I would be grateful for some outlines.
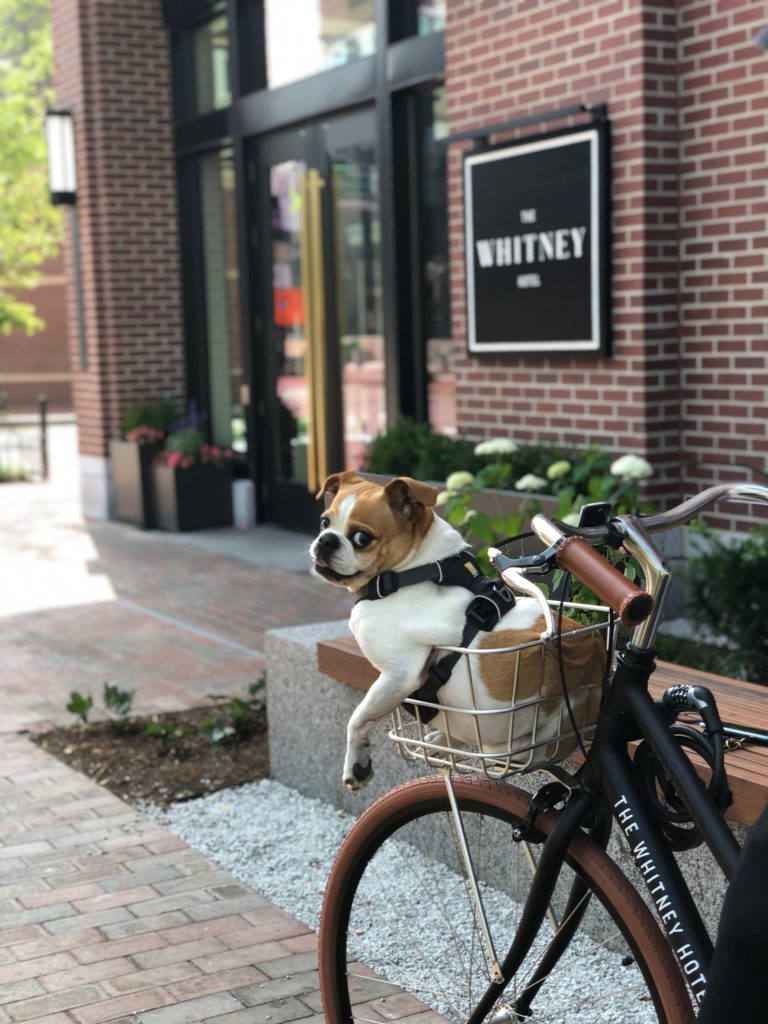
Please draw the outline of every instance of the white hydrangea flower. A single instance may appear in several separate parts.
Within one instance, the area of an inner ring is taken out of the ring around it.
[[[556,480],[561,478],[569,473],[572,467],[570,462],[566,460],[560,460],[550,465],[546,472],[547,478],[550,480]]]
[[[438,493],[435,504],[438,506],[442,506],[446,504],[450,497],[453,497],[452,492],[446,490]]]
[[[515,482],[515,489],[530,492],[537,492],[546,487],[546,480],[532,473],[528,473]]]
[[[471,485],[474,481],[474,475],[466,471],[457,471],[450,474],[446,480],[445,484],[448,491],[457,492]]]
[[[518,450],[518,446],[510,439],[500,437],[488,439],[478,443],[474,449],[474,454],[478,456],[488,456],[507,455],[512,454]]]
[[[653,470],[651,465],[643,458],[634,454],[627,454],[620,457],[613,462],[610,467],[610,471],[611,475],[618,477],[625,481],[638,480],[646,479],[653,475]]]
[[[577,526],[579,524],[580,516],[580,512],[574,512],[572,511],[563,516],[561,521],[569,525]]]

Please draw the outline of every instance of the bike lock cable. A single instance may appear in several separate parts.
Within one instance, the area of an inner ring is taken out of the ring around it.
[[[649,796],[651,809],[658,824],[673,850],[679,851],[692,849],[701,844],[703,838],[699,829],[693,825],[689,813],[648,742],[642,741],[635,752],[634,764]],[[706,788],[720,811],[724,811],[732,801],[724,764],[724,737],[721,731],[710,733],[676,721],[668,727],[679,744],[701,757],[709,767],[711,776]]]

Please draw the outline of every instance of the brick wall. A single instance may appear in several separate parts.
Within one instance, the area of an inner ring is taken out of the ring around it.
[[[692,465],[711,452],[726,462],[765,465],[765,266],[766,80],[768,60],[750,43],[767,12],[748,0],[686,0],[642,3],[619,0],[525,0],[479,4],[468,0],[449,4],[446,50],[450,132],[456,132],[557,107],[607,102],[612,128],[612,227],[613,357],[594,359],[531,355],[459,360],[459,428],[473,436],[501,434],[573,445],[591,442],[645,454],[656,468],[651,493],[671,500],[713,479],[728,479],[728,469]],[[449,159],[452,313],[454,339],[466,339],[461,152],[453,146]],[[507,136],[517,139],[537,128]]]
[[[68,349],[67,314],[67,281],[64,273],[63,258],[61,256],[47,261],[41,266],[39,284],[32,291],[20,294],[19,298],[34,305],[36,312],[45,322],[45,328],[30,337],[19,331],[0,338],[0,392],[7,394],[7,410],[14,413],[37,410],[37,395],[44,393],[48,398],[50,411],[70,411],[72,406]]]
[[[684,403],[681,437],[687,490],[691,491],[713,482],[746,479],[767,483],[762,473],[768,468],[768,339],[767,322],[768,240],[768,57],[750,43],[756,31],[768,24],[768,6],[743,0],[683,0],[679,4],[680,267],[681,381]],[[753,475],[746,466],[762,471]]]
[[[82,455],[104,457],[109,438],[117,436],[124,409],[139,398],[161,396],[181,400],[184,393],[184,360],[168,37],[162,23],[160,0],[133,0],[129,5],[110,0],[52,0],[51,9],[54,36],[56,101],[75,115],[78,182],[78,208],[88,367],[81,370],[74,297],[70,289],[70,360],[76,374],[73,389]],[[73,280],[71,237],[67,248],[68,274]]]

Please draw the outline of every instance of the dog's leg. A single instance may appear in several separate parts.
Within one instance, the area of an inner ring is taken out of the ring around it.
[[[412,677],[399,680],[390,675],[382,673],[350,717],[347,729],[347,747],[342,782],[351,792],[357,792],[369,782],[373,774],[370,746],[368,735],[377,721],[394,711],[404,699],[414,691],[418,684]]]

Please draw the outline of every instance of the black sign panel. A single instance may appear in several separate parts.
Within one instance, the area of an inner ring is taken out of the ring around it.
[[[607,256],[607,190],[605,126],[601,124],[470,155],[465,158],[465,188],[468,332],[470,353],[537,352],[606,352],[608,347]]]

